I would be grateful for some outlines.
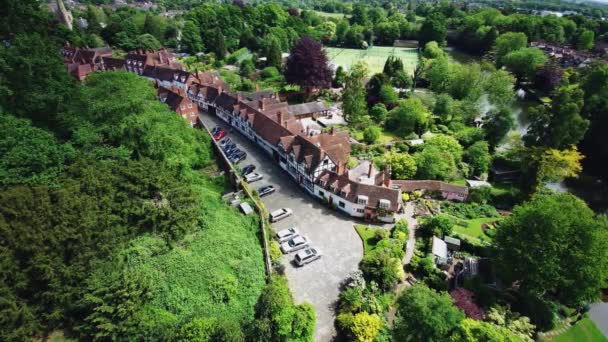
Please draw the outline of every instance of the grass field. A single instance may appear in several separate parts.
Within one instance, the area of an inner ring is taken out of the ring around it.
[[[368,49],[349,49],[329,47],[326,48],[329,58],[331,62],[348,70],[352,65],[361,60],[366,62],[369,68],[370,75],[381,72],[388,57],[392,55],[399,57],[403,61],[404,67],[406,72],[413,74],[415,68],[418,61],[418,56],[417,49],[413,48],[383,47],[379,46],[375,46]]]
[[[591,319],[587,317],[578,322],[574,326],[564,333],[555,337],[552,341],[559,342],[604,342],[608,341],[603,335],[601,331],[599,330]]]
[[[484,223],[492,222],[501,219],[501,217],[493,217],[489,218],[478,218],[474,219],[466,220],[455,218],[455,220],[468,222],[466,227],[456,224],[453,227],[453,231],[465,237],[470,238],[474,242],[488,242],[492,239],[490,237],[484,234],[482,227]]]
[[[345,14],[343,13],[334,13],[318,11],[313,11],[317,14],[322,17],[327,18],[332,18],[341,19],[345,17]]]
[[[374,248],[377,242],[375,235],[375,231],[382,228],[370,227],[363,225],[355,225],[355,228],[360,237],[363,242],[364,251],[364,255],[370,253]]]

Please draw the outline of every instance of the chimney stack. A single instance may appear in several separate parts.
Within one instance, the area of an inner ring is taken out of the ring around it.
[[[369,178],[371,178],[372,174],[373,164],[370,160],[369,164],[368,175]]]
[[[282,113],[283,112],[279,111],[277,113],[277,120],[280,125],[283,125],[283,118]]]
[[[335,130],[333,126],[332,126],[330,130],[330,133],[332,136],[335,135]]]
[[[265,103],[264,104],[264,100],[263,98],[259,100],[259,106],[261,111],[264,111]]]
[[[384,174],[383,180],[384,180],[383,184],[385,187],[389,187],[390,186],[391,174],[391,166],[387,164]]]
[[[242,94],[241,92],[237,92],[237,102],[241,102],[242,100]]]

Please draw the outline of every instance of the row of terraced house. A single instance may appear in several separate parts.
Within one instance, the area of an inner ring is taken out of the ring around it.
[[[132,72],[149,79],[157,87],[159,99],[195,127],[199,121],[199,110],[216,116],[241,133],[269,155],[298,184],[311,195],[350,216],[393,223],[395,213],[402,209],[400,187],[391,185],[390,170],[372,174],[362,175],[351,173],[346,166],[350,157],[351,147],[347,133],[339,131],[322,132],[305,127],[302,121],[302,106],[294,107],[281,100],[275,92],[260,92],[248,93],[231,91],[215,72],[185,72],[172,54],[166,51],[132,51],[123,59],[113,57],[110,48],[83,49],[66,46],[61,51],[68,71],[81,82],[92,72],[118,70]],[[318,105],[304,106],[319,110]]]

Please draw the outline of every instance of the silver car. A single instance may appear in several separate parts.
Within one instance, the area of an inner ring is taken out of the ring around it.
[[[305,236],[297,235],[288,241],[281,244],[281,249],[284,254],[286,254],[299,250],[303,249],[308,247],[309,243],[309,241]]]
[[[306,264],[310,263],[321,258],[322,255],[318,249],[314,248],[308,248],[306,249],[301,251],[296,254],[294,260],[297,266],[302,266]]]
[[[284,229],[276,233],[276,237],[280,244],[291,239],[297,235],[299,235],[299,232],[296,227],[292,227],[290,228]]]
[[[291,209],[287,208],[281,208],[270,213],[270,221],[272,222],[276,222],[285,218],[291,215],[292,215],[293,211]]]
[[[250,173],[245,176],[245,180],[247,183],[251,183],[263,179],[263,176],[257,173],[253,172],[251,173]]]

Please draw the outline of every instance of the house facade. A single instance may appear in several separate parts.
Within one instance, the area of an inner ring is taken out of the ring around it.
[[[164,51],[153,52],[137,51],[128,54],[124,60],[117,59],[106,53],[92,63],[91,71],[122,70],[135,73],[150,80],[158,88],[158,99],[193,126],[198,123],[200,109],[215,115],[266,152],[294,181],[311,195],[350,216],[393,223],[395,213],[401,209],[401,189],[389,187],[390,173],[377,174],[372,181],[359,181],[349,179],[347,164],[351,153],[351,147],[347,132],[332,131],[323,133],[312,132],[302,124],[301,118],[313,115],[325,115],[326,107],[316,103],[293,107],[280,100],[276,93],[267,91],[250,93],[242,92],[232,92],[216,73],[196,72],[192,73],[171,67],[175,61]]]

